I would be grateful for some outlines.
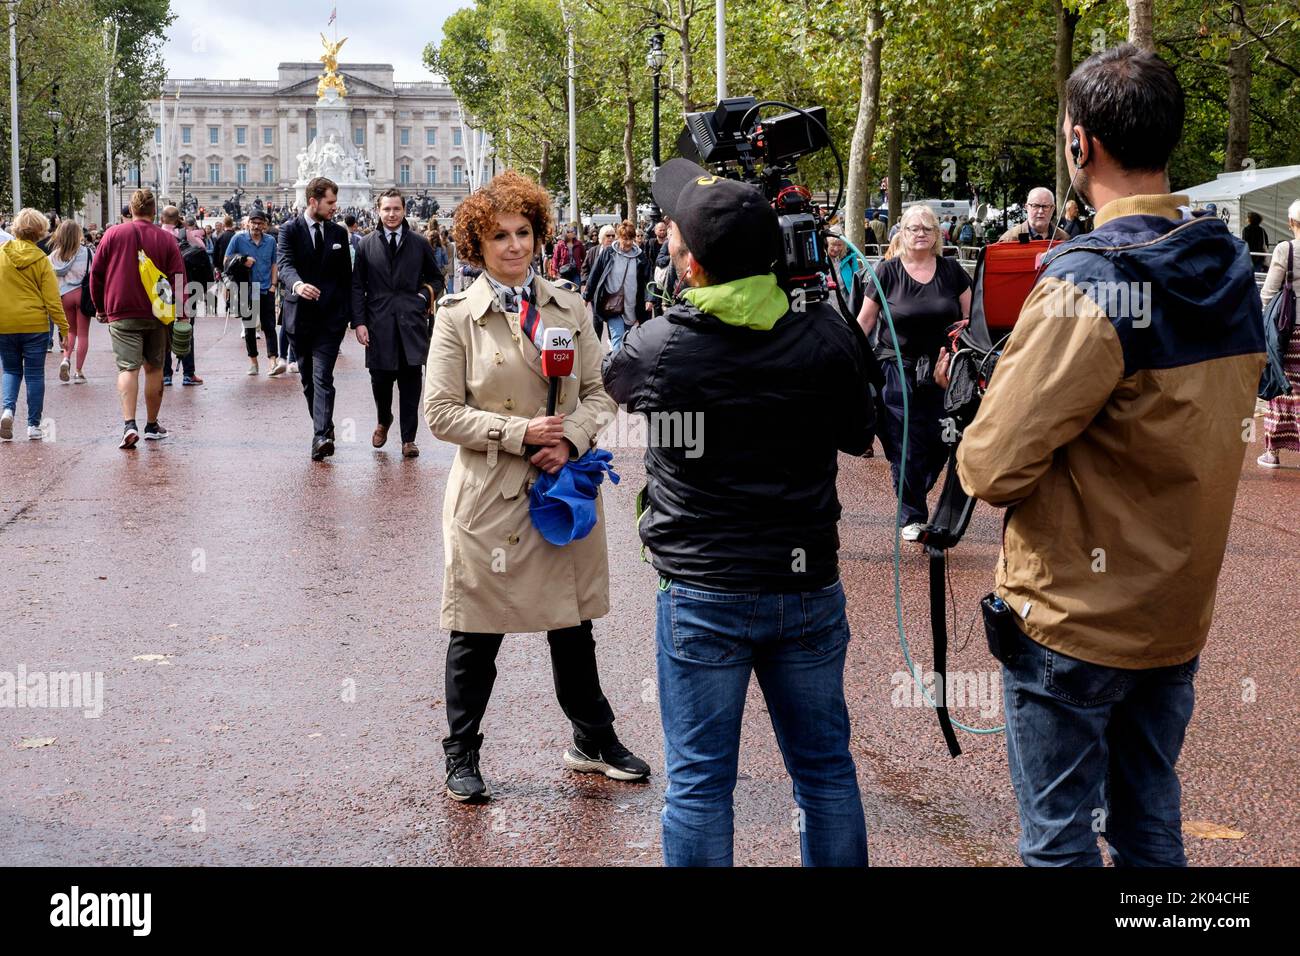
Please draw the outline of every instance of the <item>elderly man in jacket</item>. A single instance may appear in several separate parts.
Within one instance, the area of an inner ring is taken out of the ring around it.
[[[638,528],[660,578],[656,630],[660,704],[669,781],[663,818],[664,859],[667,865],[731,865],[733,854],[733,806],[743,708],[751,673],[758,677],[804,820],[799,837],[804,865],[866,865],[866,829],[849,737],[842,673],[850,634],[838,568],[837,453],[861,454],[870,446],[872,403],[857,342],[850,328],[827,303],[806,303],[794,310],[772,271],[782,250],[776,213],[754,186],[716,177],[685,159],[673,159],[658,169],[653,196],[669,218],[669,250],[688,289],[661,319],[632,330],[604,366],[606,388],[628,411],[647,413],[653,438],[646,453],[647,484]]]
[[[1249,423],[1264,357],[1260,306],[1247,249],[1216,216],[1188,216],[1186,196],[1169,195],[1168,160],[1182,133],[1185,98],[1172,69],[1154,53],[1126,44],[1088,58],[1067,81],[1064,129],[1076,191],[1097,210],[1095,229],[1049,255],[1000,359],[980,411],[957,449],[960,480],[968,493],[1008,510],[994,593],[983,601],[989,647],[1003,667],[1009,763],[1021,817],[1020,855],[1029,866],[1101,865],[1097,834],[1104,836],[1117,866],[1184,866],[1177,762],[1194,705],[1194,679],[1210,625],[1242,461],[1244,423]]]
[[[366,365],[369,369],[378,422],[372,437],[372,447],[383,448],[393,421],[392,405],[393,389],[398,386],[402,456],[410,459],[419,455],[415,440],[420,418],[422,390],[422,368],[429,350],[431,312],[445,285],[428,239],[411,229],[406,221],[404,200],[400,191],[392,187],[379,194],[380,227],[361,239],[357,247],[352,284],[352,323],[357,340],[366,348]]]
[[[1028,193],[1025,206],[1027,219],[1005,231],[997,241],[1002,242],[1033,241],[1050,240],[1065,241],[1071,238],[1069,233],[1054,225],[1055,197],[1051,190],[1044,187],[1036,187]]]

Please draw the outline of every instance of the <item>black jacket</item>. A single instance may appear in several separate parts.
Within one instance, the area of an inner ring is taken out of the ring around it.
[[[788,312],[768,331],[730,326],[681,299],[660,319],[629,331],[620,350],[605,359],[604,378],[607,391],[630,411],[647,413],[646,512],[639,519],[639,531],[654,567],[664,576],[693,585],[722,590],[800,592],[826,587],[838,578],[837,452],[864,454],[873,439],[874,407],[859,346],[847,324],[826,303],[809,304],[803,313]],[[694,441],[677,440],[676,447],[655,447],[655,437],[688,436],[686,421],[695,422]]]
[[[399,368],[399,349],[409,366],[424,366],[429,348],[431,329],[426,307],[442,295],[445,287],[444,279],[436,264],[432,247],[426,238],[403,224],[396,256],[390,254],[385,229],[381,226],[363,238],[357,248],[352,281],[352,326],[367,326],[370,343],[366,350],[366,368],[396,372]]]
[[[603,312],[599,312],[599,304],[607,293],[602,288],[612,268],[618,268],[616,275],[621,276],[623,267],[616,264],[616,260],[623,258],[615,253],[617,240],[609,246],[603,247],[596,256],[589,273],[583,293],[584,299],[593,303],[593,311],[598,311],[602,319],[610,318]],[[636,291],[635,316],[637,322],[646,321],[646,276],[644,268],[645,251],[641,250],[638,259],[632,265],[637,278]]]
[[[291,336],[325,334],[341,338],[350,324],[352,303],[352,269],[349,234],[343,226],[333,222],[323,223],[323,247],[319,254],[304,216],[299,215],[282,225],[279,231],[277,257],[279,278],[285,289],[282,313],[284,329]],[[293,291],[299,281],[316,286],[322,293],[319,300],[303,299]]]

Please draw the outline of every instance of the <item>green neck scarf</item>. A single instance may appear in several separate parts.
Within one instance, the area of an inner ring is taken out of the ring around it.
[[[766,331],[771,329],[777,321],[790,310],[788,298],[778,285],[774,274],[752,276],[717,285],[687,289],[682,296],[697,308],[729,325]]]

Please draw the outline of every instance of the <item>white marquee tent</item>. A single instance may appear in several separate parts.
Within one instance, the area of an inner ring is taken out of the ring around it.
[[[1189,188],[1175,189],[1175,193],[1188,195],[1191,207],[1197,209],[1213,203],[1233,234],[1240,236],[1248,212],[1259,212],[1271,246],[1292,236],[1287,224],[1287,209],[1292,202],[1300,198],[1300,164],[1282,167],[1254,168],[1220,174],[1216,179]]]

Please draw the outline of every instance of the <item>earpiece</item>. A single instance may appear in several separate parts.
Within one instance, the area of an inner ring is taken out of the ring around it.
[[[1080,161],[1082,150],[1082,145],[1077,134],[1072,137],[1070,147],[1071,153],[1075,163],[1076,167],[1081,168],[1086,165],[1088,160]]]

